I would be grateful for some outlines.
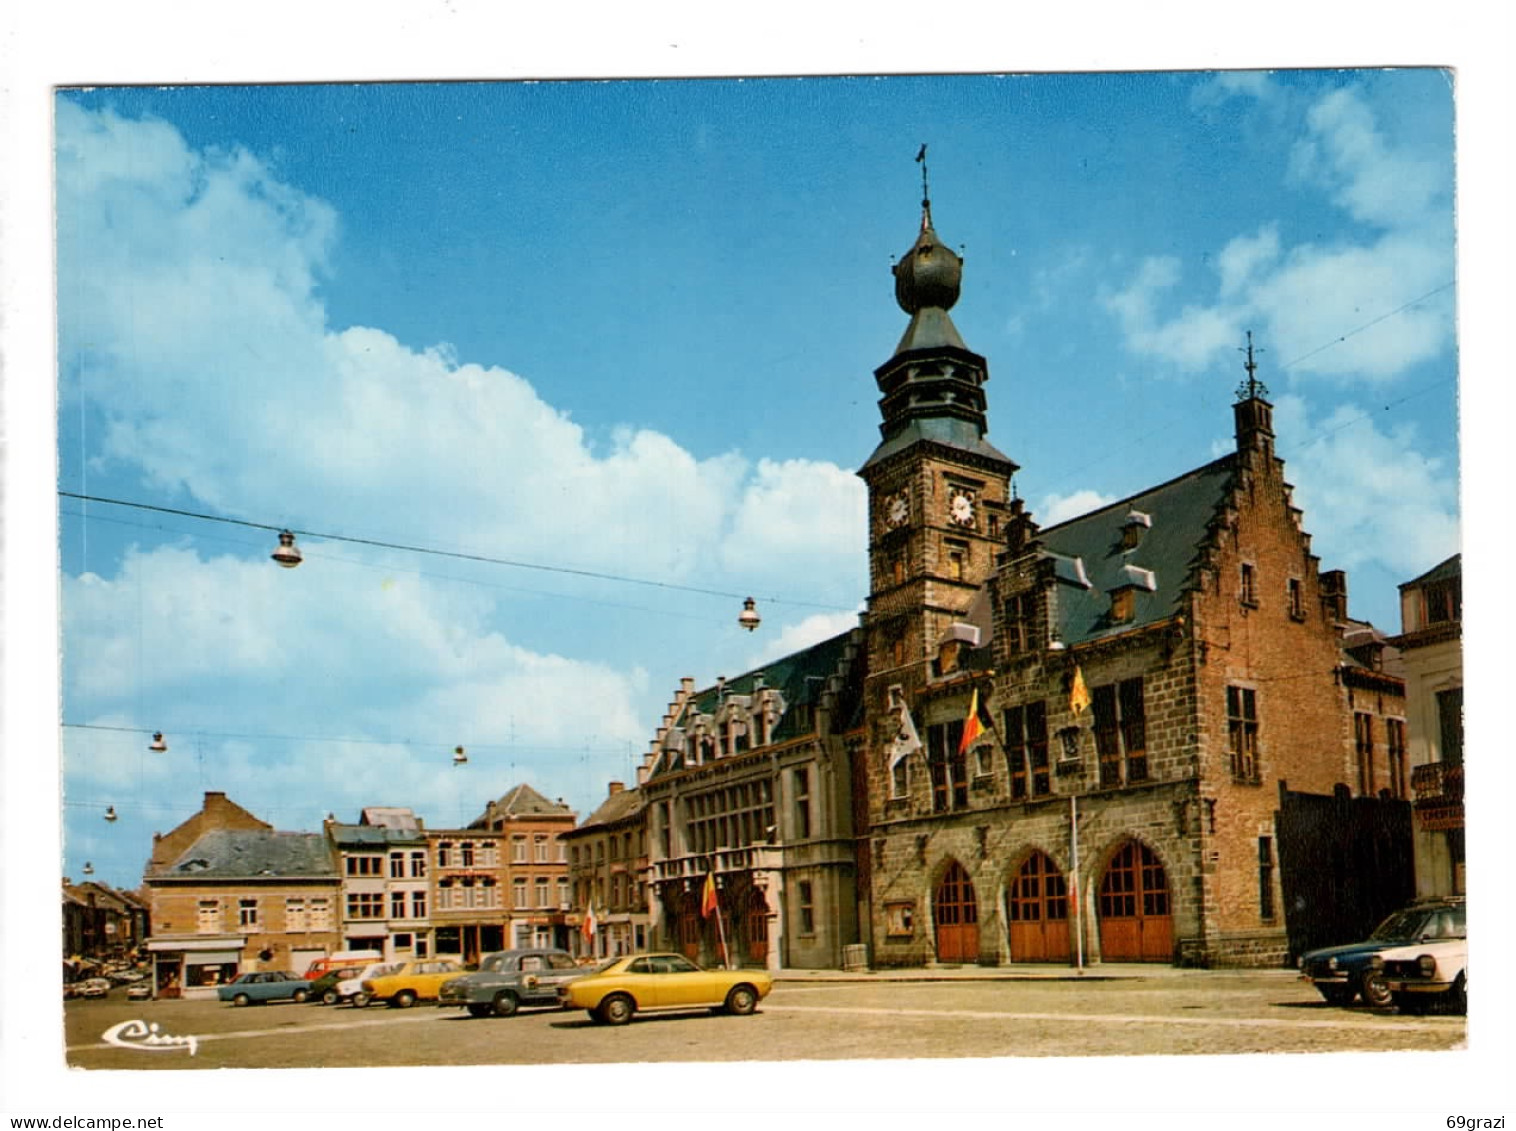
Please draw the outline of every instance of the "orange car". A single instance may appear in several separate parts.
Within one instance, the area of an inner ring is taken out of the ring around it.
[[[750,969],[728,970],[704,970],[680,954],[633,955],[613,960],[591,974],[559,985],[558,998],[565,1008],[587,1010],[598,1023],[615,1025],[626,1024],[637,1011],[712,1007],[736,1016],[753,1013],[759,1001],[772,990],[772,979],[766,971]]]

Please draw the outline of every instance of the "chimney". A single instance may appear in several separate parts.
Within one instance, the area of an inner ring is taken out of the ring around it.
[[[1348,619],[1348,591],[1346,574],[1343,570],[1322,571],[1319,575],[1319,581],[1322,604],[1329,619],[1340,622]]]
[[[624,783],[617,781],[611,781],[608,787],[608,796],[614,796],[619,793],[624,791],[625,788]]]
[[[645,785],[648,779],[649,771],[649,767],[645,764],[637,766],[637,783],[639,787]]]

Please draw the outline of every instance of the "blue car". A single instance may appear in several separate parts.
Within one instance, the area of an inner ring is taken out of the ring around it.
[[[1365,941],[1313,950],[1302,955],[1298,963],[1302,979],[1311,981],[1328,1003],[1345,1006],[1359,996],[1368,1006],[1385,1007],[1391,1004],[1392,996],[1383,974],[1371,961],[1376,954],[1392,948],[1434,939],[1463,938],[1466,934],[1466,911],[1462,897],[1421,901],[1394,913],[1382,922]]]
[[[279,971],[246,972],[228,984],[218,987],[218,998],[224,1002],[229,1001],[238,1006],[244,1006],[254,1002],[265,1002],[279,1000],[306,1001],[310,995],[311,983],[288,972]]]

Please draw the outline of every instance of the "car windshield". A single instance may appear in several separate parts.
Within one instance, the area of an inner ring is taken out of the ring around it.
[[[482,972],[499,972],[504,969],[505,955],[498,954],[489,956],[480,964],[479,969]]]
[[[1426,938],[1449,938],[1466,936],[1464,907],[1421,908],[1405,909],[1392,915],[1382,922],[1370,936],[1370,940],[1388,942],[1414,942]]]

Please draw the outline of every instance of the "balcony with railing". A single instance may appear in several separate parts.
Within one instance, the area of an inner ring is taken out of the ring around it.
[[[658,881],[698,878],[702,879],[712,869],[718,875],[737,872],[778,869],[781,865],[782,855],[779,849],[766,845],[753,845],[739,848],[722,848],[710,853],[694,854],[656,861],[651,865]]]

